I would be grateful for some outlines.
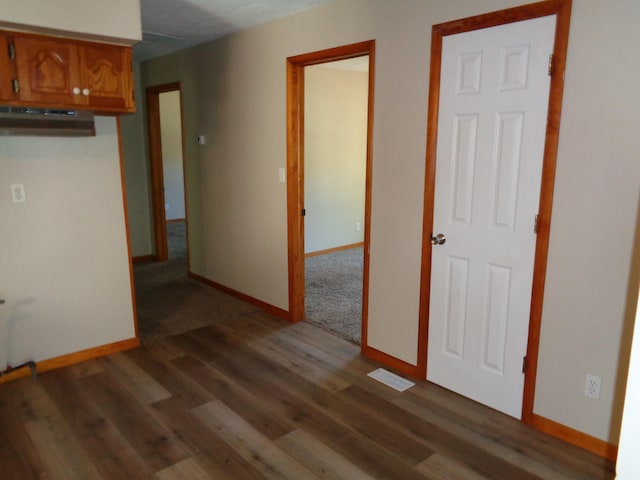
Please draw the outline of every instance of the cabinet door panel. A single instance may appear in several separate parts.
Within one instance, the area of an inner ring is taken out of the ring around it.
[[[55,39],[50,40],[45,38],[16,36],[15,40],[17,65],[20,82],[19,96],[21,101],[33,103],[62,104],[73,104],[80,100],[73,92],[73,88],[79,88],[78,61],[78,51],[76,45]]]
[[[89,95],[88,101],[90,105],[95,107],[124,109],[130,107],[131,89],[131,58],[130,49],[111,45],[85,45],[80,49],[83,81],[83,88],[88,89]]]

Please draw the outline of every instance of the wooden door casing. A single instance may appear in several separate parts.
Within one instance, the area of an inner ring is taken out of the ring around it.
[[[555,16],[551,15],[448,36],[443,38],[433,226],[434,232],[447,234],[446,244],[432,249],[430,321],[427,379],[514,417],[521,415],[523,384],[522,360],[526,351],[536,235],[533,226],[538,209],[549,92],[548,58],[553,49]]]
[[[426,378],[431,266],[431,254],[432,246],[429,240],[433,231],[433,210],[436,142],[437,130],[442,41],[445,36],[548,15],[557,15],[557,19],[552,64],[547,126],[540,197],[540,205],[537,224],[538,232],[535,259],[526,363],[522,415],[523,422],[601,455],[611,457],[606,445],[576,431],[547,421],[533,413],[542,317],[543,298],[548,257],[549,239],[561,115],[572,0],[547,0],[535,3],[438,24],[432,27],[428,118],[423,226],[423,246],[420,303],[417,377]]]

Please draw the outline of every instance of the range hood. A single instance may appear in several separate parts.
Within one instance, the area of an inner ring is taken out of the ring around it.
[[[95,136],[94,113],[89,111],[77,110],[0,106],[0,135],[27,136],[59,136],[70,137]]]

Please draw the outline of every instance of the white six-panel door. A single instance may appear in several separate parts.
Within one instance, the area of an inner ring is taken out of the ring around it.
[[[535,243],[534,221],[538,210],[550,80],[548,73],[549,55],[553,50],[555,15],[443,37],[436,162],[434,234],[443,233],[446,243],[432,247],[432,259],[427,378],[431,381],[517,418],[521,416],[524,375],[522,365],[527,345]]]

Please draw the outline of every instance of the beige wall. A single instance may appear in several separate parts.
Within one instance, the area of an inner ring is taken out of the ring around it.
[[[86,0],[0,0],[0,26],[48,32],[70,33],[74,36],[87,38],[108,40],[116,43],[131,44],[141,41],[142,35],[140,17],[140,0],[112,0],[108,1]]]
[[[145,63],[142,73],[148,84],[183,81],[190,214],[193,270],[205,277],[280,308],[288,309],[286,202],[286,186],[278,181],[277,169],[286,165],[285,59],[289,56],[375,38],[376,42],[376,67],[369,309],[369,345],[409,363],[417,362],[417,343],[428,79],[431,24],[527,3],[519,0],[487,0],[482,2],[425,0],[340,0],[190,50]],[[640,98],[634,94],[640,66],[638,59],[640,4],[634,0],[610,2],[574,0],[549,257],[535,413],[602,439],[617,442],[623,384],[618,378],[628,359],[628,342],[622,342],[630,321],[626,308],[640,172],[633,125]],[[588,372],[603,377],[602,396],[598,402],[583,396],[584,377]],[[192,139],[201,132],[210,139],[205,147],[196,147]]]
[[[313,252],[356,243],[364,241],[364,202],[365,198],[368,73],[338,68],[332,63],[306,67],[305,72],[305,154],[304,158],[305,200],[306,215],[304,220],[305,252]],[[355,223],[360,225],[360,230],[356,232]],[[344,61],[336,63],[343,65]]]
[[[640,18],[640,3],[633,0],[606,2],[575,0],[573,8],[559,149],[549,255],[549,263],[544,305],[539,368],[535,407],[536,413],[605,439],[617,441],[624,383],[623,373],[628,360],[633,314],[627,309],[630,273],[634,250],[640,247],[634,244],[640,183],[640,166],[636,136],[630,127],[637,123],[635,111],[640,107],[640,96],[632,95],[640,75],[640,36],[635,19]],[[598,402],[582,395],[587,372],[602,377],[602,395]]]
[[[134,90],[136,101],[136,113],[121,116],[121,137],[123,148],[123,157],[129,225],[131,252],[133,257],[150,255],[154,253],[152,209],[151,203],[149,163],[147,159],[147,140],[145,101],[144,91],[141,85],[139,63],[134,63]]]
[[[77,139],[37,137],[0,137],[0,298],[6,299],[6,304],[0,306],[0,368],[4,368],[5,362],[16,364],[28,360],[43,360],[135,337],[116,124],[114,118],[96,117],[97,136]],[[27,202],[12,204],[10,184],[25,184]]]

